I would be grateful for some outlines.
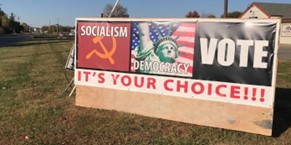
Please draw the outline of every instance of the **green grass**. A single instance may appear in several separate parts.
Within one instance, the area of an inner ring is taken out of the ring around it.
[[[287,88],[291,88],[291,63],[290,63],[291,61],[279,61],[279,63],[277,75],[277,87]]]
[[[58,35],[56,34],[35,34],[34,33],[33,38],[58,38]]]
[[[16,145],[20,144],[29,145],[52,145],[97,144],[189,144],[206,145],[210,144],[225,145],[255,144],[260,145],[273,144],[284,145],[291,144],[291,114],[291,93],[291,61],[280,61],[278,71],[275,116],[275,123],[274,127],[275,137],[269,137],[253,134],[208,127],[153,118],[136,115],[114,111],[109,111],[97,109],[82,108],[74,105],[75,97],[68,97],[68,93],[62,96],[62,92],[68,83],[64,74],[64,67],[68,53],[73,42],[62,40],[45,40],[41,41],[34,41],[24,42],[0,48],[0,137],[0,145]],[[72,78],[72,71],[70,75]]]

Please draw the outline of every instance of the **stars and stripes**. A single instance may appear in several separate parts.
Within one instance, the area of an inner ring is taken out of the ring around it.
[[[173,38],[177,38],[175,37],[180,36],[176,41],[177,44],[180,45],[184,45],[178,49],[178,54],[177,63],[186,63],[190,64],[190,66],[188,70],[188,73],[192,75],[193,71],[193,63],[194,55],[195,37],[195,28],[196,24],[194,23],[184,23],[179,26],[179,27],[172,35]]]
[[[154,44],[160,40],[161,38],[169,36],[173,38],[174,39],[178,38],[176,41],[177,45],[182,46],[178,48],[178,57],[176,63],[186,63],[190,65],[190,66],[187,71],[188,73],[182,76],[192,76],[193,68],[194,51],[195,31],[196,24],[194,23],[166,22],[151,22],[153,23],[149,23],[149,31],[150,38],[153,43]],[[138,52],[138,48],[141,44],[140,38],[139,23],[133,23],[132,28],[131,40],[132,60],[133,63],[134,57]],[[134,72],[133,68],[131,71]]]

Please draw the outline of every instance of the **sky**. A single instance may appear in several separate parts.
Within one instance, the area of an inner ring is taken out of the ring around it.
[[[75,22],[75,18],[84,17],[99,17],[106,5],[110,3],[114,4],[117,0],[0,0],[0,7],[3,11],[9,15],[13,12],[16,16],[16,20],[18,20],[22,23],[24,22],[33,27],[39,27],[46,26],[50,24],[58,24],[65,26],[74,26]],[[135,18],[183,18],[190,11],[196,10],[200,14],[213,14],[219,17],[223,14],[224,8],[224,0],[120,0],[120,4],[128,9],[129,16]],[[246,10],[248,6],[254,2],[253,0],[228,0],[228,11],[242,11]],[[255,0],[255,2],[288,3],[290,4],[291,0]]]

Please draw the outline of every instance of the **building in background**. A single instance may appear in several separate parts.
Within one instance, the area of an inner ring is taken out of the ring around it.
[[[270,3],[254,2],[246,9],[240,17],[240,18],[247,19],[260,19],[277,18],[281,18],[282,21],[280,33],[280,44],[291,44],[291,4],[277,3]]]

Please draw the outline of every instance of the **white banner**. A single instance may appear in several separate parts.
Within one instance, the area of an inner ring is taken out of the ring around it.
[[[269,108],[273,108],[273,96],[272,98],[273,92],[272,87],[265,86],[249,85],[221,82],[198,80],[187,79],[172,77],[155,76],[123,73],[111,72],[92,70],[79,69],[75,71],[75,84],[78,85],[106,88],[122,90],[138,92],[171,96],[213,101],[225,102],[230,103],[262,107]]]

